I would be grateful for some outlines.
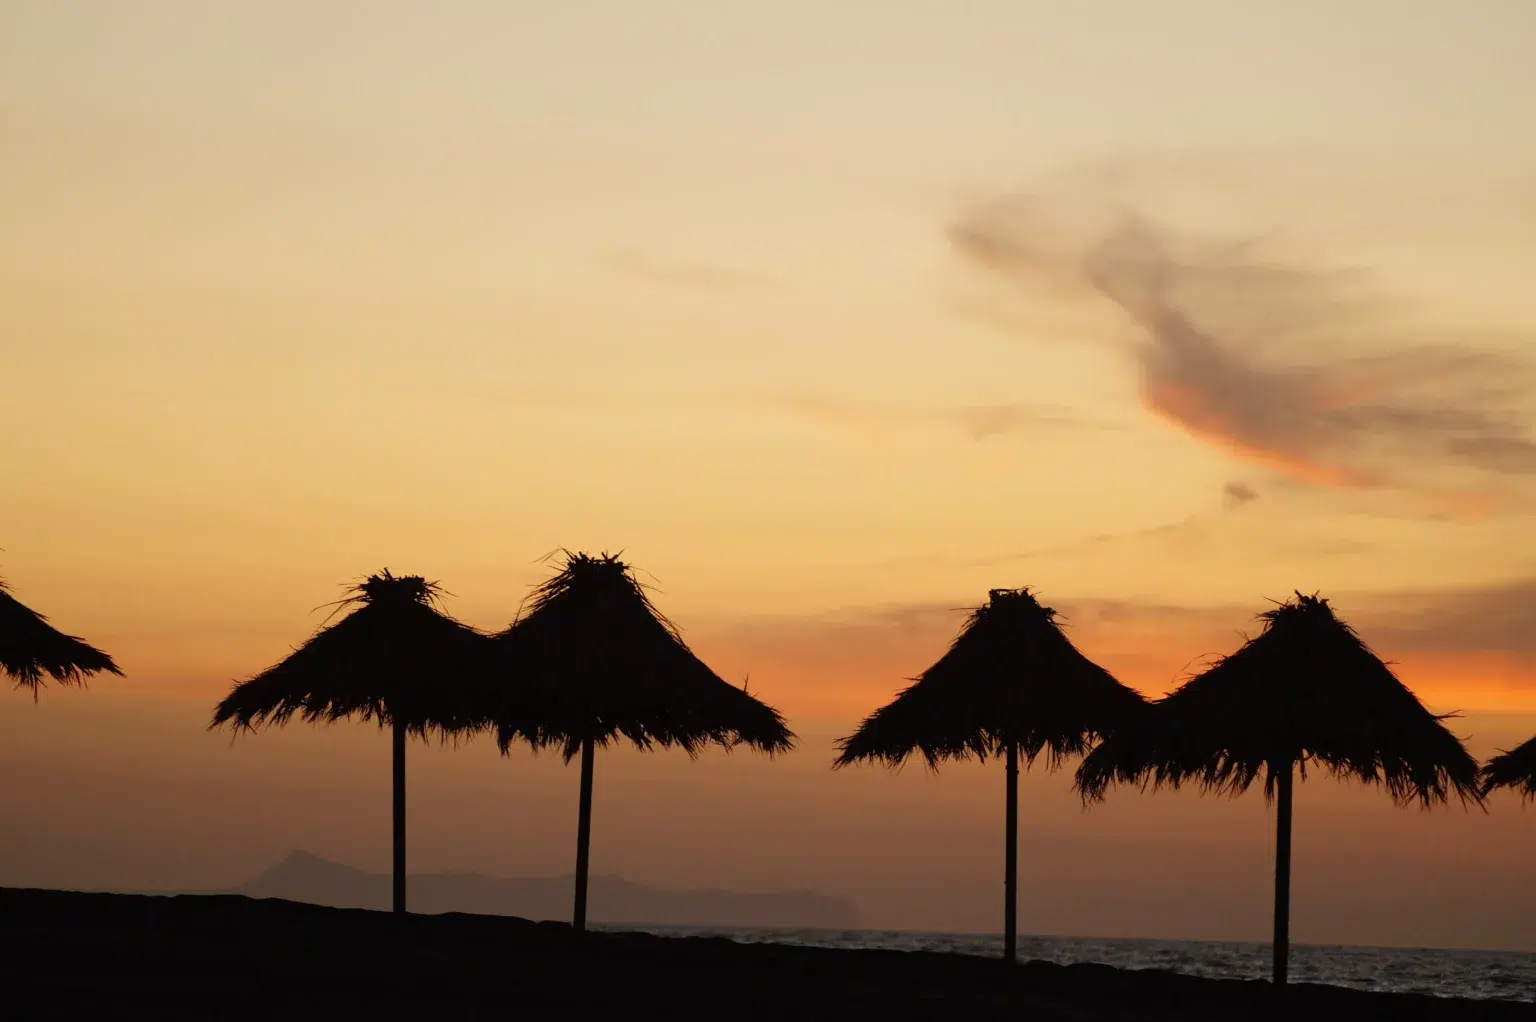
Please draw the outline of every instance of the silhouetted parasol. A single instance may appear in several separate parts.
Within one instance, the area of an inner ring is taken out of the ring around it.
[[[839,741],[838,767],[869,759],[897,766],[917,751],[933,769],[943,760],[1002,756],[1006,763],[1005,886],[1005,959],[1016,958],[1017,802],[1018,758],[1021,752],[1030,766],[1043,751],[1052,769],[1064,758],[1082,754],[1098,738],[1146,705],[1141,696],[1084,656],[1062,632],[1053,609],[1041,605],[1028,589],[990,591],[988,604],[976,609],[947,652],[894,700],[868,717],[854,734]]]
[[[1492,758],[1482,769],[1481,791],[1484,797],[1499,787],[1519,790],[1522,795],[1522,801],[1536,799],[1536,736],[1517,747]]]
[[[212,727],[229,724],[240,730],[265,724],[283,725],[296,714],[306,721],[333,721],[350,717],[375,720],[393,731],[393,772],[394,912],[405,912],[405,745],[407,735],[456,734],[471,730],[477,721],[467,713],[477,692],[475,671],[488,638],[436,609],[439,587],[419,576],[393,576],[387,569],[354,586],[337,606],[354,608],[342,620],[319,631],[283,661],[240,684],[216,707]]]
[[[488,716],[504,753],[517,741],[528,741],[535,749],[558,745],[567,761],[581,753],[580,799],[573,925],[579,931],[585,927],[593,775],[595,748],[626,739],[640,749],[679,746],[691,756],[710,743],[728,748],[743,743],[772,755],[792,748],[794,737],[777,711],[719,677],[689,650],[675,627],[658,613],[626,564],[614,556],[594,556],[569,553],[561,570],[534,590],[527,613],[493,640],[488,676],[513,683],[497,686]]]
[[[1263,614],[1262,632],[1153,705],[1134,725],[1108,738],[1083,761],[1076,778],[1085,798],[1099,801],[1114,781],[1175,787],[1191,779],[1206,789],[1237,795],[1263,775],[1266,798],[1278,798],[1274,932],[1274,983],[1284,984],[1287,978],[1291,828],[1294,773],[1315,762],[1336,775],[1381,784],[1399,804],[1445,802],[1453,792],[1465,801],[1478,802],[1476,762],[1437,716],[1430,713],[1322,598],[1297,594],[1295,599]]]
[[[79,638],[62,633],[47,623],[46,617],[30,609],[12,596],[5,582],[0,581],[0,671],[13,679],[17,687],[29,689],[36,699],[45,674],[60,685],[83,685],[87,676],[104,671],[121,676],[122,672],[109,655],[95,648]]]

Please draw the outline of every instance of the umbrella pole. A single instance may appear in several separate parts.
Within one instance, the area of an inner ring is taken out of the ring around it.
[[[1293,765],[1288,763],[1278,778],[1276,840],[1274,923],[1273,940],[1273,983],[1276,987],[1285,986],[1288,977],[1289,920],[1290,898],[1291,847],[1293,794]]]
[[[580,794],[573,922],[573,929],[578,932],[584,931],[586,925],[592,799],[594,760],[594,743],[591,738],[583,739],[580,784]]]
[[[392,748],[393,770],[393,913],[400,914],[406,913],[406,829],[405,778],[406,730],[404,724],[398,720],[393,722]]]
[[[1004,958],[1010,963],[1016,961],[1017,925],[1017,841],[1018,819],[1018,751],[1016,744],[1010,743],[1007,748],[1006,759],[1005,866],[1005,909]]]

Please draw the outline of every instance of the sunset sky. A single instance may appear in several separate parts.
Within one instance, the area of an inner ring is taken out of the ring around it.
[[[213,702],[315,630],[342,583],[385,566],[442,580],[453,614],[486,630],[504,627],[556,548],[623,551],[660,589],[655,598],[712,666],[786,712],[804,745],[788,758],[607,754],[599,761],[593,869],[653,884],[812,888],[853,898],[871,926],[997,929],[1003,777],[987,767],[829,770],[831,742],[935,659],[988,587],[1036,586],[1083,650],[1148,695],[1165,693],[1205,656],[1232,651],[1271,599],[1320,590],[1482,756],[1536,734],[1536,70],[1536,6],[1522,0],[1307,0],[1286,4],[888,0],[244,3],[8,1],[0,3],[0,569],[19,598],[116,655],[129,677],[0,698],[0,884],[177,889],[234,884],[298,847],[374,870],[388,865],[388,741],[367,725],[240,736],[205,732]],[[1063,775],[1031,774],[1023,788],[1021,928],[1105,936],[1262,937],[1268,929],[1271,838],[1263,801],[1120,793],[1084,812]],[[1536,809],[1399,811],[1382,794],[1314,778],[1297,795],[1294,936],[1303,941],[1536,947]],[[550,875],[571,870],[576,779],[554,756],[500,758],[485,741],[412,758],[411,868]]]

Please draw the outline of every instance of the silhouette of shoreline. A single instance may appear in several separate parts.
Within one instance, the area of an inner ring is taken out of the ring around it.
[[[858,912],[849,901],[805,890],[752,893],[715,889],[658,889],[613,876],[594,876],[591,881],[589,914],[593,921],[605,924],[696,925],[730,927],[799,927],[856,930],[860,925]],[[409,883],[411,912],[427,914],[468,913],[566,921],[570,915],[573,875],[542,878],[499,878],[471,872],[411,873]],[[233,890],[212,892],[289,900],[337,908],[384,909],[390,906],[392,876],[367,872],[296,850],[279,863]]]
[[[996,1016],[1087,1021],[1348,1018],[1513,1020],[1530,1018],[1530,1004],[1365,992],[1297,983],[1278,996],[1267,982],[1209,979],[1096,965],[1059,965],[1032,961],[1013,966],[972,956],[939,953],[832,949],[595,930],[577,939],[568,924],[479,915],[394,915],[232,895],[153,896],[0,889],[0,974],[12,1017],[309,1018],[437,1016],[532,1015],[579,1020],[707,1014],[729,1019],[943,1019]]]

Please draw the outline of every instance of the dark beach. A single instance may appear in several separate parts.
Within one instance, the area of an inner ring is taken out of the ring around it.
[[[0,971],[6,1019],[109,1017],[267,1019],[550,1017],[564,1020],[700,1017],[715,1019],[950,1019],[960,1017],[1096,1020],[1222,1020],[1264,1018],[1456,1019],[1525,1020],[1536,1014],[1530,1004],[1458,1000],[1294,984],[1279,1001],[1267,983],[1215,980],[1097,966],[1027,962],[1011,968],[981,958],[921,952],[835,950],[627,933],[588,933],[578,944],[567,925],[463,914],[405,916],[224,895],[150,896],[0,889]]]

